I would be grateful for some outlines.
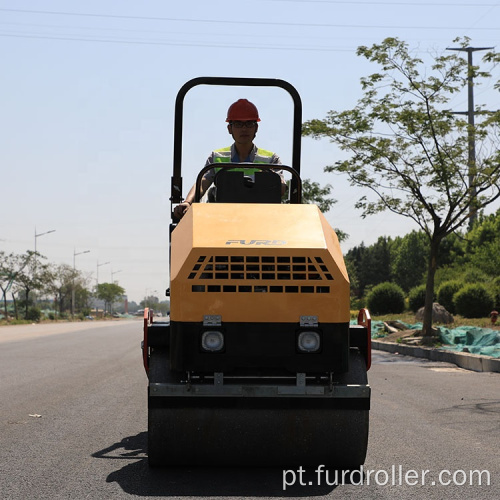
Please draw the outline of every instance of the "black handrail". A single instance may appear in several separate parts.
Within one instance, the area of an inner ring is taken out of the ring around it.
[[[278,87],[287,91],[293,99],[294,105],[293,128],[292,159],[292,168],[300,175],[301,136],[302,118],[302,105],[300,96],[295,88],[289,83],[283,80],[266,78],[222,77],[198,77],[187,82],[182,86],[177,95],[175,103],[174,130],[174,145],[173,174],[171,182],[171,197],[170,199],[173,204],[182,202],[182,177],[181,173],[182,153],[183,113],[183,105],[185,96],[189,90],[198,85],[241,86],[274,87]],[[296,177],[292,177],[291,186],[292,191],[298,191]]]

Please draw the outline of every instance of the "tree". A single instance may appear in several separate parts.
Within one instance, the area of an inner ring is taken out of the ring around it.
[[[322,213],[329,211],[332,206],[338,201],[329,197],[332,187],[329,183],[322,188],[318,182],[311,181],[310,179],[304,179],[302,182],[302,202],[308,204],[316,204]]]
[[[32,301],[30,297],[30,292],[43,289],[44,284],[49,279],[47,275],[49,268],[48,264],[41,263],[40,260],[46,258],[37,252],[27,250],[25,254],[17,255],[14,258],[15,274],[13,285],[17,294],[22,293],[22,303],[25,308],[25,318],[28,318],[29,307]]]
[[[359,276],[361,285],[364,293],[364,289],[368,286],[374,286],[391,280],[391,238],[380,236],[376,243],[366,248],[361,257],[360,270]]]
[[[84,308],[89,306],[88,302],[91,294],[89,290],[89,278],[85,276],[81,271],[75,269],[71,266],[64,263],[59,265],[51,265],[51,273],[47,276],[47,280],[44,284],[44,290],[53,296],[56,304],[56,308],[60,313],[71,310],[71,305],[73,290],[75,291],[75,309],[80,311]]]
[[[480,217],[478,222],[467,235],[467,256],[472,265],[480,269],[487,274],[491,276],[499,275],[500,263],[500,209],[496,214],[492,214],[486,217]]]
[[[349,264],[351,283],[351,289],[356,297],[361,298],[365,293],[366,289],[387,281],[391,279],[391,253],[392,243],[391,238],[382,236],[378,238],[377,242],[367,248],[362,241],[361,245],[349,250],[345,256],[345,260]]]
[[[122,287],[115,283],[101,283],[97,285],[97,297],[105,302],[105,311],[109,310],[110,312],[112,304],[116,301],[123,295],[124,295],[125,291]]]
[[[392,269],[392,276],[397,283],[405,292],[409,292],[413,288],[421,284],[425,272],[426,256],[428,252],[426,235],[421,232],[413,231],[403,237],[398,239],[393,246]]]
[[[322,188],[318,182],[311,181],[310,179],[302,179],[302,203],[309,204],[316,204],[322,213],[327,213],[337,201],[337,200],[327,197],[331,194],[332,186],[328,183]],[[348,234],[337,228],[334,229],[340,242],[347,240]]]
[[[0,251],[0,289],[2,292],[2,297],[4,309],[4,314],[5,318],[8,318],[7,301],[7,293],[11,287],[15,278],[15,264],[16,262],[14,254],[6,255],[4,251]]]
[[[157,306],[159,303],[159,298],[153,295],[148,295],[150,296],[146,296],[140,303],[140,305],[143,309],[146,308],[152,308],[153,310],[157,310]]]
[[[387,210],[411,219],[423,230],[429,240],[429,252],[427,265],[426,296],[422,333],[425,342],[434,334],[432,328],[432,304],[439,247],[444,238],[464,225],[471,212],[476,213],[500,197],[500,158],[498,128],[500,121],[500,112],[482,115],[482,119],[473,127],[450,109],[450,98],[468,87],[468,75],[478,79],[491,77],[488,73],[478,71],[478,67],[468,67],[467,61],[456,52],[436,56],[430,67],[425,67],[423,60],[410,54],[407,44],[395,38],[387,38],[380,44],[375,44],[370,48],[362,46],[357,49],[357,54],[382,67],[380,71],[361,79],[363,95],[354,109],[340,112],[330,111],[325,120],[312,120],[304,124],[303,133],[316,138],[328,137],[343,150],[349,152],[350,157],[325,168],[328,172],[346,173],[352,185],[361,187],[375,196],[370,199],[367,194],[357,201],[356,207],[362,209],[363,217]],[[480,153],[472,166],[469,162],[469,134],[473,134]],[[466,48],[469,39],[456,41]],[[497,61],[498,57],[490,53],[488,57]]]

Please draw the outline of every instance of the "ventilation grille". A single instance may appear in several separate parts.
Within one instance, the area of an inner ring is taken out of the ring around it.
[[[275,256],[232,256],[200,256],[188,277],[189,280],[196,280],[197,283],[192,285],[192,292],[227,292],[314,293],[330,293],[330,287],[325,282],[332,281],[333,277],[329,272],[321,257]],[[245,284],[223,283],[229,281],[245,281]],[[292,281],[304,282],[302,284],[287,285]],[[247,281],[258,281],[259,283],[252,284]]]

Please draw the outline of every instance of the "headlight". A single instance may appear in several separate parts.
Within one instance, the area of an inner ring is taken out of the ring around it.
[[[202,338],[201,342],[203,350],[210,352],[216,352],[221,351],[224,347],[224,337],[221,331],[206,331],[202,334]]]
[[[301,352],[317,352],[320,348],[320,336],[317,332],[311,331],[302,331],[298,337],[298,347]]]

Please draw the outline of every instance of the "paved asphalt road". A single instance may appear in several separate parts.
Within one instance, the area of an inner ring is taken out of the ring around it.
[[[0,499],[34,499],[183,498],[221,498],[225,499],[299,497],[362,499],[491,499],[500,498],[500,374],[467,372],[452,365],[375,352],[371,373],[372,401],[370,442],[365,471],[370,474],[370,484],[327,486],[323,475],[319,486],[316,471],[284,471],[280,469],[221,469],[205,468],[149,470],[146,461],[146,380],[140,357],[141,321],[130,320],[95,324],[7,327],[0,328]],[[486,472],[482,477],[483,486],[477,486],[478,476],[473,477],[474,486],[453,484],[453,473],[458,483],[469,482],[469,470],[490,471],[490,486],[485,486]],[[418,481],[418,485],[405,484],[405,473],[410,482]],[[295,474],[296,484],[284,487],[284,481],[291,483]],[[424,474],[425,486],[421,485],[423,469],[430,471]],[[441,479],[449,485],[439,485],[439,473]]]

